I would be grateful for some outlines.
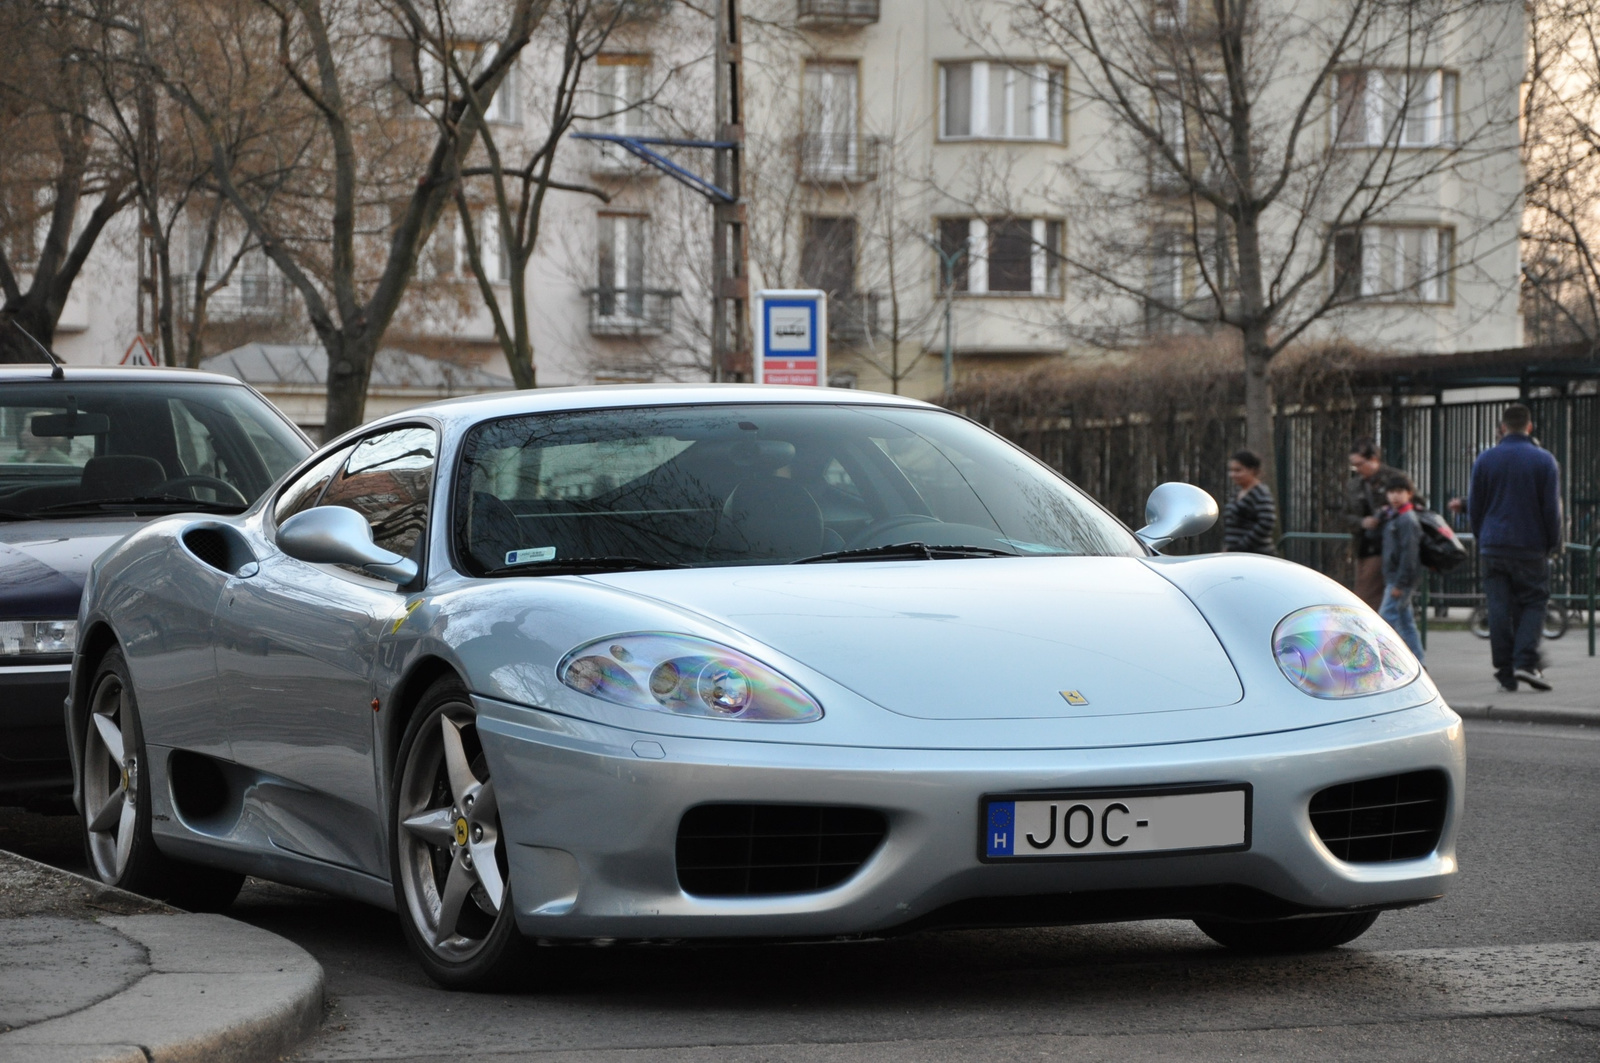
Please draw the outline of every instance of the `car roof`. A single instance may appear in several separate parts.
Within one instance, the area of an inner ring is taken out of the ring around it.
[[[147,382],[221,384],[236,386],[248,386],[236,378],[222,374],[184,368],[163,368],[124,366],[79,366],[69,364],[62,366],[62,377],[53,377],[53,367],[40,362],[0,366],[0,385],[17,382],[41,383],[56,382],[117,382],[142,381]]]
[[[525,414],[619,408],[713,404],[758,404],[889,405],[913,408],[938,409],[932,404],[898,395],[852,389],[772,385],[703,383],[576,386],[501,392],[442,400],[392,414],[364,425],[362,429],[424,415],[458,426],[496,418]]]

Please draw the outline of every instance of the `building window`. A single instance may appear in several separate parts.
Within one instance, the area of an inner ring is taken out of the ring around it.
[[[1150,7],[1152,28],[1158,33],[1174,33],[1188,24],[1188,7],[1187,0],[1152,0]]]
[[[646,104],[649,93],[650,56],[641,54],[602,55],[597,58],[594,76],[594,119],[591,125],[593,131],[628,136],[649,135],[650,129]]]
[[[1034,218],[954,218],[939,221],[940,246],[944,257],[952,262],[948,280],[956,293],[1052,296],[1060,294],[1060,276],[1062,225],[1059,221]],[[941,264],[941,286],[947,281]]]
[[[1336,292],[1347,299],[1442,304],[1452,301],[1453,229],[1430,226],[1369,226],[1338,231],[1334,238],[1334,282]]]
[[[1185,276],[1190,247],[1187,231],[1177,227],[1163,226],[1155,229],[1152,234],[1150,254],[1149,297],[1146,303],[1146,329],[1153,333],[1167,333],[1176,331],[1183,321],[1176,311],[1184,305],[1186,296]]]
[[[461,85],[452,71],[447,71],[439,55],[409,38],[391,41],[390,54],[391,72],[396,82],[424,114],[435,114],[438,104],[447,99],[454,101],[462,99]],[[484,111],[486,121],[509,124],[521,122],[519,62],[514,59]],[[476,78],[493,59],[497,47],[494,42],[461,41],[453,48],[454,58],[470,78]]]
[[[851,217],[813,217],[806,218],[800,265],[800,279],[803,286],[824,290],[831,296],[853,295],[856,284],[856,220]]]
[[[982,61],[940,64],[941,132],[942,139],[980,138],[1061,141],[1063,137],[1064,69],[1042,64],[1012,64]]]
[[[1352,147],[1395,145],[1403,147],[1429,147],[1454,145],[1457,133],[1456,124],[1458,77],[1454,72],[1434,70],[1361,69],[1341,72],[1337,78],[1335,115],[1337,144]]]
[[[476,242],[485,277],[492,283],[510,283],[509,259],[497,217],[498,211],[492,207],[473,211]],[[456,264],[455,271],[458,276],[471,277],[471,269],[464,226],[458,214],[455,228]]]
[[[637,319],[645,316],[645,265],[648,218],[639,215],[601,214],[598,218],[597,241],[597,259],[598,275],[596,313],[601,317],[621,316]]]
[[[854,172],[858,144],[859,73],[855,63],[814,62],[805,64],[803,81],[804,103],[804,169],[808,176],[846,175]]]

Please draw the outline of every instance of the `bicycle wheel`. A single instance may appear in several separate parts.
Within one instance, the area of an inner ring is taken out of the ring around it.
[[[1489,630],[1488,611],[1486,605],[1480,605],[1473,612],[1469,622],[1469,628],[1474,635],[1482,639],[1489,639]]]
[[[1543,620],[1542,633],[1544,639],[1551,640],[1558,639],[1566,633],[1569,625],[1569,614],[1564,605],[1553,601],[1547,604]]]

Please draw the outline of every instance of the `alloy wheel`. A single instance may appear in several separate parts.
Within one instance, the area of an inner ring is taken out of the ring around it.
[[[484,948],[507,900],[507,866],[495,790],[477,737],[474,714],[468,705],[448,704],[439,711],[436,724],[425,725],[412,744],[399,781],[396,843],[401,883],[409,915],[425,945],[441,959],[458,963],[472,958]]]
[[[127,747],[128,723],[131,717],[127,688],[115,673],[104,674],[93,696],[85,743],[84,802],[90,853],[99,877],[105,882],[119,882],[126,871],[135,836],[140,790],[140,766],[135,750]]]

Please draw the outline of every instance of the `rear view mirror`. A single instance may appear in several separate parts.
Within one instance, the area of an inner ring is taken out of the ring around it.
[[[37,414],[30,420],[30,433],[36,437],[71,437],[109,434],[110,428],[109,415],[83,412],[74,410],[65,414]]]
[[[1205,491],[1193,485],[1179,482],[1169,482],[1157,486],[1149,496],[1145,513],[1146,525],[1135,534],[1153,549],[1159,550],[1174,540],[1199,534],[1210,528],[1217,521],[1218,509],[1216,501]]]
[[[278,545],[288,556],[311,563],[327,563],[351,566],[403,586],[412,582],[419,571],[415,562],[377,546],[373,540],[367,520],[352,509],[331,505],[317,507],[294,515],[281,525],[278,532]]]

